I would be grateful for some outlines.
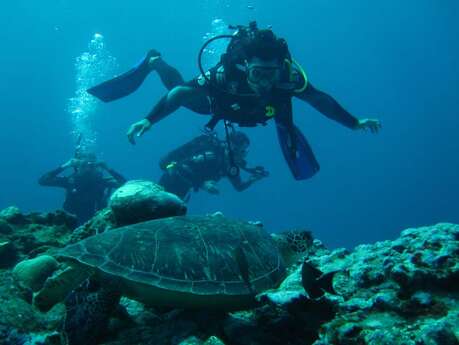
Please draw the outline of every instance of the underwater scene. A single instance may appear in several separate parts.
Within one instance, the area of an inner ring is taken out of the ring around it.
[[[267,0],[123,1],[18,0],[4,3],[0,12],[1,191],[0,196],[0,345],[459,345],[459,2],[454,0],[320,1]]]

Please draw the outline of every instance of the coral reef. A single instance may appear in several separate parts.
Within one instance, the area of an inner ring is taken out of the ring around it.
[[[11,267],[21,260],[27,257],[31,258],[45,252],[50,249],[64,246],[68,243],[71,237],[72,231],[75,227],[77,222],[75,217],[63,211],[59,211],[48,213],[37,213],[23,214],[17,207],[10,207],[0,211],[0,268],[4,268]]]
[[[256,345],[275,344],[305,345],[348,344],[459,345],[459,225],[442,223],[432,226],[404,230],[396,240],[361,245],[350,251],[345,249],[327,250],[318,239],[313,240],[308,232],[300,231],[273,235],[283,253],[289,244],[295,244],[296,252],[289,260],[288,275],[279,287],[258,295],[259,306],[251,310],[228,313],[218,312],[178,310],[145,307],[141,303],[122,297],[120,311],[111,318],[108,332],[102,343],[106,345],[138,344],[211,345]],[[13,275],[28,275],[27,271],[34,268],[17,266],[13,274],[12,267],[23,258],[31,258],[65,244],[119,226],[111,209],[102,210],[88,223],[72,232],[75,223],[73,217],[61,212],[23,215],[16,207],[0,211],[0,301],[2,308],[0,315],[0,344],[61,344],[60,330],[65,314],[64,304],[59,304],[46,313],[42,313],[30,304],[35,286],[19,286]],[[323,272],[336,272],[333,282],[336,295],[327,293],[317,300],[310,299],[302,284],[301,266],[305,259]],[[56,265],[47,257],[39,256],[34,264],[48,266],[51,271]],[[33,282],[47,277],[31,278]]]

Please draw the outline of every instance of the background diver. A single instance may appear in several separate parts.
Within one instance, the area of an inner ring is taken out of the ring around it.
[[[86,153],[77,151],[74,158],[55,169],[43,175],[38,181],[40,185],[45,186],[61,187],[66,190],[66,194],[63,209],[68,212],[76,215],[79,224],[82,224],[88,220],[99,210],[105,207],[109,196],[112,190],[119,187],[126,182],[125,178],[117,172],[109,167],[103,162],[97,161],[96,156],[91,153]],[[73,167],[73,171],[67,176],[58,176],[63,172]]]
[[[88,92],[106,102],[126,96],[136,90],[151,71],[155,70],[169,91],[154,107],[147,117],[131,125],[127,133],[129,141],[135,145],[135,136],[141,136],[155,124],[183,106],[197,113],[213,115],[206,127],[212,130],[220,120],[224,120],[225,126],[229,123],[250,127],[259,124],[265,125],[267,121],[274,118],[276,125],[279,142],[284,156],[295,179],[300,180],[309,178],[319,171],[319,166],[306,139],[293,122],[292,99],[294,97],[306,102],[327,117],[353,130],[370,130],[374,133],[378,132],[381,126],[379,119],[358,119],[345,110],[333,97],[319,90],[312,85],[302,67],[291,57],[286,41],[278,37],[269,29],[258,29],[254,21],[248,27],[238,26],[235,34],[218,36],[211,39],[202,47],[199,58],[200,76],[186,83],[179,72],[164,61],[156,51],[151,50],[140,64],[126,73],[89,89]],[[202,66],[202,55],[207,45],[218,39],[230,39],[227,49],[216,66],[205,72]]]
[[[257,181],[268,176],[268,173],[263,167],[259,166],[252,168],[247,167],[246,157],[250,143],[249,138],[243,133],[239,131],[232,131],[228,137],[228,141],[219,140],[217,136],[213,133],[209,133],[201,135],[188,142],[166,155],[160,162],[160,166],[164,173],[159,182],[167,191],[175,194],[184,200],[189,200],[191,190],[197,191],[201,189],[213,194],[219,193],[216,183],[221,179],[226,177],[237,191],[243,191]],[[249,174],[249,178],[245,181],[242,180],[238,170],[232,171],[232,166],[236,166]]]

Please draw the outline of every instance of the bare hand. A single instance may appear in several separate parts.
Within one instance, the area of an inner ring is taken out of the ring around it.
[[[365,131],[369,130],[373,133],[378,133],[382,126],[380,121],[377,119],[370,119],[366,118],[364,119],[360,119],[358,120],[358,124],[355,129],[359,130],[363,130]]]
[[[260,166],[256,166],[253,175],[259,176],[261,178],[268,177],[269,175],[269,171],[267,171],[264,167]]]
[[[146,131],[150,129],[152,125],[150,121],[148,119],[144,119],[142,120],[137,122],[131,125],[128,130],[127,135],[129,142],[134,145],[136,144],[135,137],[135,136],[139,137],[143,135]]]
[[[249,176],[249,180],[252,184],[253,183],[262,179],[266,177],[267,177],[267,175],[255,174]]]

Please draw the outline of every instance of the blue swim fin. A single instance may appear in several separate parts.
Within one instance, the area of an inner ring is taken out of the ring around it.
[[[137,90],[151,71],[153,70],[149,65],[149,61],[151,57],[159,56],[158,52],[154,50],[150,50],[142,61],[132,69],[114,78],[97,85],[87,90],[87,92],[105,102],[110,102],[124,97],[132,93]]]
[[[293,125],[293,131],[289,131],[289,127],[277,121],[276,125],[279,143],[281,147],[284,157],[293,175],[296,180],[302,180],[310,178],[316,174],[319,171],[320,167],[305,137],[297,127]]]

